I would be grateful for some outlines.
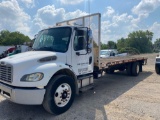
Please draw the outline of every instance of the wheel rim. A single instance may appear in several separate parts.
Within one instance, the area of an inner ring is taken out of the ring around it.
[[[136,68],[137,72],[138,74],[139,72],[139,66],[138,64]]]
[[[63,107],[70,101],[72,92],[71,89],[70,85],[66,83],[61,84],[58,88],[57,88],[55,93],[54,96],[54,100],[57,106],[59,107]]]

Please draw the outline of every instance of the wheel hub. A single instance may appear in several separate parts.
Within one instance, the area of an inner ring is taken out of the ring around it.
[[[59,86],[56,90],[54,95],[54,99],[55,103],[58,107],[63,107],[70,101],[72,92],[71,89],[70,85],[66,83],[64,83],[60,85]]]
[[[66,99],[68,95],[67,92],[68,91],[64,91],[62,94],[62,99]]]

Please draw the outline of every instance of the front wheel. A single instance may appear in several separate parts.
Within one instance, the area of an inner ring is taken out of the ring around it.
[[[75,94],[75,87],[73,79],[71,77],[64,75],[60,75],[56,76],[52,79],[51,80],[48,84],[46,89],[46,93],[44,97],[43,106],[49,113],[58,115],[59,114],[66,112],[71,106],[74,100]]]

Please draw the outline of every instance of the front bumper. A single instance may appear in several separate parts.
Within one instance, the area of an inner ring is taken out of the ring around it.
[[[11,101],[15,103],[29,105],[38,105],[42,104],[45,92],[45,89],[31,88],[21,88],[15,87],[8,85],[5,84],[0,82],[0,94]]]

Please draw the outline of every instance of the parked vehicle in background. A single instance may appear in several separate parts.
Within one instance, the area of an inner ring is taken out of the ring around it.
[[[0,56],[0,59],[4,58],[8,56],[11,56],[16,54],[21,53],[21,46],[19,45],[20,46],[14,45],[16,46],[11,47],[4,51],[3,52]]]
[[[7,49],[8,53],[12,53],[15,49],[15,45],[14,47],[11,47]]]
[[[3,52],[0,56],[0,59],[4,58],[8,56],[8,54],[12,53],[15,49],[15,45],[14,47],[11,47],[4,51]]]
[[[121,53],[120,55],[116,49],[104,49],[106,50],[101,50],[100,53],[100,58],[106,58],[118,56],[120,57],[121,56],[127,56],[127,53]]]
[[[14,51],[8,54],[7,55],[7,56],[11,56],[16,54],[21,53],[21,46],[19,45],[20,46],[15,45],[15,49],[13,50]]]

